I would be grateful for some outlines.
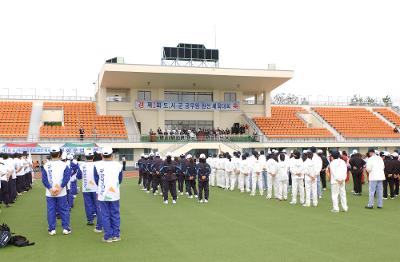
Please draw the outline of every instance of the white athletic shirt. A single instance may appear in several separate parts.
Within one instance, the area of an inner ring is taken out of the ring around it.
[[[97,186],[94,179],[94,169],[95,163],[93,162],[84,162],[80,164],[79,168],[82,174],[82,191],[83,193],[88,192],[97,192],[98,187]]]
[[[47,175],[47,179],[51,187],[53,188],[57,187],[57,185],[61,187],[61,186],[63,179],[65,169],[69,167],[67,165],[66,163],[59,160],[49,160],[43,167],[46,172]],[[65,186],[61,191],[59,195],[55,196],[55,197],[59,197],[66,196],[67,192]],[[49,197],[53,197],[48,189],[46,187],[46,196]]]
[[[289,164],[287,160],[283,160],[285,161],[279,161],[277,165],[277,179],[280,181],[287,181],[289,178],[288,174]]]
[[[119,176],[122,171],[122,164],[116,161],[103,161],[95,162],[95,167],[97,172],[98,178],[98,187],[97,191],[98,195],[98,201],[116,201],[120,199],[120,189]]]
[[[290,164],[289,168],[292,175],[292,179],[304,179],[304,163],[302,159],[301,158],[297,159],[293,158],[290,160]],[[301,176],[297,176],[296,174],[301,174]]]

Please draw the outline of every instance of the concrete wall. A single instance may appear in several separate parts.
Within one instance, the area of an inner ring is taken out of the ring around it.
[[[63,110],[47,110],[47,109],[42,111],[42,115],[41,119],[42,123],[45,122],[62,122],[63,120]]]

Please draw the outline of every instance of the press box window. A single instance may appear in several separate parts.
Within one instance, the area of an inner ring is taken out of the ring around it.
[[[229,93],[224,93],[224,101],[227,102],[233,102],[237,101],[236,98],[236,93],[232,92],[227,92]]]
[[[142,100],[149,101],[151,100],[151,91],[138,91],[138,100]]]

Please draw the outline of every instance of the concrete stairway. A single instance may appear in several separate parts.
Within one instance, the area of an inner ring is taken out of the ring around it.
[[[39,141],[40,133],[41,120],[43,109],[43,102],[38,101],[34,101],[32,107],[31,117],[29,126],[28,137],[28,141],[33,142],[37,142]]]

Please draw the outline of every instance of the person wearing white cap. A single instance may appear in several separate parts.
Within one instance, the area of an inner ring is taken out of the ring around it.
[[[97,233],[102,232],[102,224],[100,211],[96,193],[98,189],[94,177],[94,169],[95,163],[93,162],[94,158],[94,152],[90,149],[84,151],[86,161],[82,163],[79,167],[77,174],[78,179],[82,180],[82,188],[84,204],[86,215],[87,221],[87,225],[91,226],[94,225],[94,216],[95,214],[97,219],[96,228],[93,230]]]
[[[234,152],[234,156],[231,160],[231,162],[233,165],[233,171],[230,176],[230,190],[233,191],[235,187],[238,177],[238,176],[240,172],[240,163],[241,161],[240,156],[240,152]]]
[[[347,175],[347,166],[345,162],[340,157],[340,153],[337,151],[333,151],[331,155],[333,159],[329,166],[330,172],[331,187],[331,191],[333,207],[331,212],[339,212],[339,208],[338,199],[340,196],[340,200],[343,211],[347,212],[348,210],[346,195],[345,182]]]
[[[302,206],[309,207],[310,207],[311,197],[313,202],[313,206],[317,206],[318,205],[317,184],[317,176],[319,176],[320,171],[321,170],[317,168],[312,160],[313,156],[313,152],[309,151],[308,150],[305,154],[307,158],[304,162],[305,172],[304,171],[305,177],[305,187],[306,197],[305,204]]]
[[[230,187],[230,179],[234,172],[234,163],[232,162],[232,158],[230,154],[228,153],[226,153],[225,164],[224,166],[225,170],[225,187],[224,187],[227,191]]]
[[[383,198],[384,200],[388,199],[387,185],[388,186],[389,184],[390,195],[390,199],[394,200],[394,175],[393,177],[394,171],[394,163],[391,156],[389,152],[384,152],[384,164],[385,166],[384,171],[386,179],[383,182]]]
[[[70,153],[68,156],[70,168],[71,170],[70,189],[70,205],[72,209],[74,206],[74,197],[75,199],[78,193],[77,178],[77,173],[79,169],[79,165],[75,157],[74,153]]]
[[[385,180],[384,165],[383,159],[379,156],[375,154],[375,150],[371,148],[368,152],[369,157],[367,162],[366,169],[369,174],[368,178],[369,180],[369,200],[367,206],[364,207],[367,209],[373,209],[374,205],[375,195],[377,196],[377,206],[380,210],[383,206],[383,181]]]
[[[361,154],[359,154],[357,150],[355,150],[354,149],[349,161],[350,169],[353,179],[353,194],[356,196],[361,196],[362,192],[362,178],[364,170],[366,163],[362,158]]]
[[[137,164],[139,171],[139,175],[138,184],[139,186],[142,185],[142,184],[144,180],[145,165],[144,164],[146,160],[146,156],[143,152],[141,155],[141,157],[138,161]],[[144,186],[143,187],[144,189]]]
[[[48,230],[50,235],[56,235],[56,211],[60,213],[64,235],[71,234],[70,223],[70,210],[67,199],[66,185],[70,179],[70,169],[65,162],[60,161],[61,151],[59,147],[53,147],[50,148],[51,161],[49,161],[43,166],[41,171],[42,175],[42,182],[46,189],[47,210]]]
[[[293,153],[293,157],[290,161],[289,168],[292,175],[292,201],[289,203],[295,205],[297,202],[297,196],[299,193],[300,197],[300,204],[304,204],[304,163],[302,159],[301,160],[301,155],[299,151],[295,150]]]
[[[176,204],[177,197],[176,184],[177,177],[177,173],[181,171],[179,167],[179,162],[173,161],[171,152],[166,153],[166,160],[165,160],[161,169],[160,172],[162,176],[163,188],[163,194],[164,204],[168,204],[168,192],[170,192],[173,199],[172,204]]]
[[[186,157],[186,158],[188,161],[186,168],[185,174],[185,180],[187,184],[187,191],[189,196],[187,196],[191,199],[193,198],[193,194],[194,192],[194,197],[197,198],[198,196],[196,184],[196,164],[195,160],[190,153]],[[193,189],[193,193],[192,192]]]
[[[10,207],[11,200],[10,195],[9,188],[9,184],[8,184],[13,172],[13,169],[8,165],[7,164],[8,155],[4,153],[4,157],[2,154],[0,161],[0,206],[2,201],[4,203],[6,207]]]
[[[97,199],[99,204],[102,223],[103,224],[104,236],[102,240],[107,243],[121,240],[120,235],[120,186],[123,177],[122,164],[113,160],[113,150],[109,147],[104,147],[102,150],[102,154],[103,160],[95,163],[94,172],[94,179],[97,186]]]
[[[219,154],[219,158],[215,160],[216,172],[216,176],[217,186],[223,188],[225,188],[225,161],[224,156],[223,154]]]
[[[317,194],[318,198],[322,198],[322,192],[321,179],[320,175],[323,165],[323,163],[321,158],[317,153],[316,154],[317,150],[314,146],[310,148],[310,150],[313,154],[312,161],[314,165],[314,170],[316,175],[317,183]]]
[[[198,180],[199,193],[198,198],[199,203],[207,203],[209,199],[209,177],[211,172],[211,168],[210,167],[206,162],[206,158],[204,154],[201,154],[199,158],[199,162],[196,166],[196,169]],[[204,194],[204,200],[203,197],[203,192]]]

